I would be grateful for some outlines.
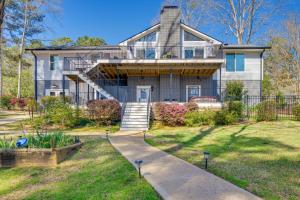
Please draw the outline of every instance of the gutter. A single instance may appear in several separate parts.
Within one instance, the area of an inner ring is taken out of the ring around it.
[[[263,73],[263,55],[265,51],[265,48],[260,54],[260,96],[261,98],[263,94],[262,93],[262,87]]]
[[[37,79],[37,57],[35,53],[31,50],[32,55],[34,56],[34,61],[35,59],[34,64],[34,90],[35,92],[34,93],[36,102],[38,99],[38,90],[37,86],[38,88]]]

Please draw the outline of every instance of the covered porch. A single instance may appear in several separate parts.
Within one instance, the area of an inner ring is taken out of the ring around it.
[[[221,80],[213,77],[218,76],[223,62],[223,59],[203,60],[185,60],[177,59],[175,60],[141,60],[137,61],[133,60],[117,60],[101,61],[96,68],[89,72],[90,75],[96,75],[99,79],[99,74],[104,77],[105,77],[106,81],[99,81],[98,83],[101,87],[114,96],[121,102],[141,102],[150,100],[152,102],[186,102],[195,97],[213,97],[219,99]]]

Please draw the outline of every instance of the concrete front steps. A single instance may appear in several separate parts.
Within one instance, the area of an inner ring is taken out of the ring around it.
[[[127,104],[126,102],[125,110],[122,119],[120,131],[139,131],[148,130],[149,121],[148,120],[147,103],[141,102],[128,102]]]

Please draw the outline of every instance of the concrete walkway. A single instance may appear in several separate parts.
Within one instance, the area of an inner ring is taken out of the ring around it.
[[[230,183],[193,165],[149,145],[143,141],[143,136],[140,134],[132,132],[118,132],[110,137],[110,140],[113,146],[134,165],[135,160],[140,159],[144,161],[142,165],[142,174],[146,180],[150,183],[163,198],[167,200],[256,200],[261,199],[254,195]]]
[[[14,116],[14,112],[8,111],[1,111],[0,114],[7,114],[8,116],[4,118],[0,118],[0,126],[6,124],[13,123],[24,119],[28,119],[29,117],[28,113],[22,112],[17,113],[17,111],[15,115]]]

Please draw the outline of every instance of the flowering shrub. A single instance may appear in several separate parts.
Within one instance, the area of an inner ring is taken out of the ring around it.
[[[186,107],[186,106],[178,104],[162,104],[160,107],[160,116],[161,120],[164,125],[173,126],[184,125],[184,117],[187,111],[188,111]]]
[[[198,111],[199,107],[198,107],[197,103],[193,102],[188,102],[190,103],[186,103],[185,105],[188,111],[189,112]]]
[[[26,105],[26,100],[22,98],[11,98],[10,101],[11,106],[15,108],[19,108],[23,110]]]
[[[99,124],[101,124],[108,125],[112,123],[120,120],[121,107],[118,101],[114,100],[95,100],[88,103],[87,106],[88,115],[90,120],[94,120]]]

